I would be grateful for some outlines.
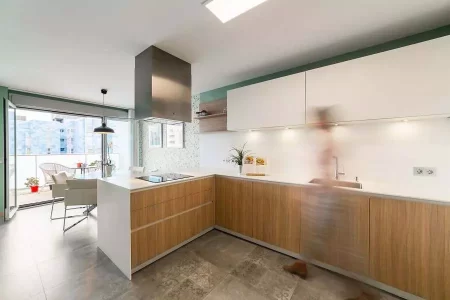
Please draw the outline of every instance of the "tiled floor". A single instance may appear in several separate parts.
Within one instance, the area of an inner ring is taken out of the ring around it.
[[[39,299],[90,299],[160,299],[251,300],[255,299],[312,300],[345,299],[359,294],[362,287],[358,283],[333,273],[314,267],[309,268],[311,275],[306,281],[281,271],[282,265],[294,261],[288,257],[214,230],[209,233],[135,274],[132,281],[127,280],[103,253],[97,247],[97,236],[95,215],[66,233],[62,234],[62,220],[49,221],[50,205],[20,211],[13,221],[0,227],[0,300]],[[62,214],[62,203],[56,205],[55,214]],[[383,299],[396,299],[384,295]]]
[[[27,189],[19,190],[17,196],[18,204],[21,205],[28,204],[37,203],[50,200],[52,199],[52,194],[51,189],[50,191],[48,187],[40,187],[40,189],[38,193],[31,193],[29,189]]]

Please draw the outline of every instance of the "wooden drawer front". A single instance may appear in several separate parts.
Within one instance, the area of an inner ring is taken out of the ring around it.
[[[201,191],[201,183],[202,179],[198,180],[192,181],[186,183],[186,195],[190,195],[198,193]]]
[[[187,210],[192,209],[201,205],[214,201],[214,178],[206,178],[181,184],[177,184],[169,186],[136,193],[132,194],[131,217],[131,230],[156,222],[160,220],[183,212]]]
[[[209,204],[196,209],[144,228],[131,233],[131,237],[132,269],[142,264],[160,254],[174,247],[214,225],[214,203]]]
[[[301,215],[300,211],[301,203],[301,187],[296,187],[277,184],[253,182],[253,237],[257,239],[276,246],[296,253],[300,253],[300,228],[301,224],[300,219]]]
[[[155,205],[131,212],[131,230],[147,225],[168,217],[179,214],[183,212],[213,201],[214,196],[214,192],[212,190],[208,190],[181,198],[159,203]]]
[[[131,211],[139,210],[159,203],[179,198],[186,196],[186,188],[188,183],[181,183],[179,184],[175,184],[158,188],[151,189],[131,194]]]
[[[187,196],[186,199],[186,210],[194,208],[207,203],[209,202],[213,202],[214,200],[214,191],[210,190],[206,191],[202,191],[202,192]]]
[[[369,197],[354,195],[338,192],[332,195],[329,193],[321,193],[319,190],[307,189],[302,200],[301,221],[301,252],[304,256],[356,273],[363,275],[369,275]]]
[[[194,193],[196,194],[188,195],[186,198],[186,208],[187,210],[190,209],[200,206],[202,203],[202,193]]]
[[[168,217],[181,213],[186,210],[186,196],[181,198],[172,200],[164,202],[138,210],[131,212],[131,230],[147,225]]]
[[[215,194],[216,200],[216,223],[218,225],[231,230],[251,237],[253,232],[253,228],[252,220],[253,216],[252,189],[252,182],[243,180],[232,179],[223,177],[216,177],[216,190]]]
[[[445,289],[449,287],[445,279],[445,273],[449,268],[449,264],[442,263],[449,257],[445,253],[445,245],[447,239],[447,248],[449,235],[448,229],[449,219],[448,207],[444,206],[418,202],[375,198],[371,198],[370,203],[370,276],[376,280],[426,299],[449,299],[445,294]]]
[[[210,177],[210,178],[201,179],[200,182],[200,190],[203,191],[209,191],[214,189],[214,177]]]

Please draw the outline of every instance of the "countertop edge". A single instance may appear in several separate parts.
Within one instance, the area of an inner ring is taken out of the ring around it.
[[[420,197],[409,195],[402,195],[390,193],[385,193],[367,190],[342,187],[332,187],[336,190],[353,194],[364,195],[371,196],[379,198],[387,198],[397,200],[410,201],[441,205],[446,205],[450,206],[450,200],[442,200],[427,198]],[[311,183],[291,182],[275,180],[271,180],[263,176],[256,178],[249,178],[248,176],[244,176],[224,174],[215,174],[215,176],[227,177],[231,178],[251,181],[256,182],[264,182],[269,183],[289,185],[302,187],[307,188],[313,188],[318,186]]]
[[[164,186],[168,186],[176,184],[183,183],[191,181],[202,178],[204,178],[213,177],[217,175],[212,173],[206,173],[208,174],[192,175],[192,177],[181,179],[174,181],[165,182],[159,183],[149,183],[151,182],[145,183],[149,185],[142,187],[134,188],[130,188],[112,181],[108,178],[99,178],[98,180],[102,181],[104,183],[110,184],[116,186],[118,186],[127,190],[131,193],[134,193],[152,189],[157,188]],[[122,178],[120,177],[110,177],[116,180],[120,180]],[[126,179],[123,176],[122,179]]]
[[[169,182],[152,184],[153,183],[147,183],[150,185],[144,187],[132,188],[125,186],[113,181],[111,181],[106,178],[98,179],[103,182],[122,187],[123,188],[129,190],[130,194],[139,192],[155,188],[192,181],[197,179],[218,176],[231,178],[241,180],[246,180],[254,182],[262,182],[289,185],[310,188],[317,187],[317,184],[306,183],[299,180],[298,182],[294,181],[279,179],[270,176],[252,177],[244,175],[236,175],[217,172],[183,172],[194,177]],[[357,189],[342,187],[332,187],[337,190],[357,195],[366,195],[370,197],[385,198],[434,204],[441,205],[450,205],[450,198],[447,200],[436,199],[410,195],[405,195],[395,193],[379,192],[371,190],[364,190],[364,184],[362,189]],[[121,178],[115,178],[115,180],[119,180]]]
[[[198,179],[212,177],[216,176],[216,174],[208,174],[206,175],[202,175],[194,176],[189,178],[181,179],[174,181],[162,183],[160,183],[147,187],[140,188],[136,189],[132,189],[131,188],[130,193],[134,193],[143,191],[151,189],[156,188],[163,186],[169,186],[175,184],[183,183],[191,181]]]

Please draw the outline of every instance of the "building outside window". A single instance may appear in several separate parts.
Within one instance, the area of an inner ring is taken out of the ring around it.
[[[101,153],[101,135],[93,135],[93,129],[98,126],[100,120],[96,118],[55,114],[50,113],[24,110],[17,110],[17,155],[38,155],[61,154],[71,153],[72,154]]]

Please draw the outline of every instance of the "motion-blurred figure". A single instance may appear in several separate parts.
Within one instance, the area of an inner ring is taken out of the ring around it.
[[[315,196],[310,198],[315,200],[321,209],[318,214],[314,216],[317,226],[314,230],[321,233],[322,236],[328,236],[336,234],[336,230],[339,226],[333,218],[333,210],[329,207],[333,207],[333,203],[339,199],[332,188],[334,177],[334,158],[336,155],[336,147],[332,133],[333,122],[334,120],[333,116],[334,112],[333,107],[323,108],[316,110],[318,122],[316,128],[316,137],[318,141],[317,149],[318,159],[318,169],[321,179],[322,184],[309,191]],[[299,276],[305,280],[308,274],[307,265],[304,261],[298,260],[291,265],[283,267],[286,271]],[[347,300],[374,300],[375,298],[363,292],[359,297]]]
[[[335,155],[335,145],[332,134],[331,129],[331,125],[332,115],[331,108],[321,108],[323,109],[318,109],[317,113],[319,122],[317,126],[319,130],[318,134],[320,139],[319,142],[319,164],[321,178],[326,180],[327,186],[332,179],[332,168],[333,158]]]
[[[318,132],[319,143],[318,152],[318,164],[321,177],[324,181],[324,185],[323,189],[328,189],[328,185],[331,183],[332,175],[332,162],[334,154],[334,144],[333,137],[331,131],[331,108],[323,108],[317,110],[318,122],[317,126]],[[298,260],[293,265],[283,267],[286,271],[299,276],[304,279],[307,277],[307,265],[304,261]]]

